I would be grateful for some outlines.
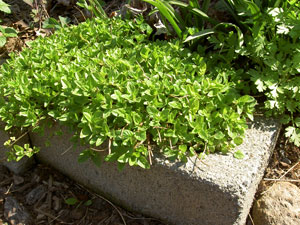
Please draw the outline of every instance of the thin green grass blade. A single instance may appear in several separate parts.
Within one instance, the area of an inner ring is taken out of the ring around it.
[[[188,9],[190,12],[198,16],[199,16],[205,20],[213,24],[218,24],[218,21],[215,20],[210,17],[205,13],[199,9],[195,8],[191,8],[188,4],[180,1],[174,0],[172,0],[168,2],[170,3],[170,4],[179,6],[179,7]]]
[[[175,20],[177,20],[175,15],[170,8],[169,5],[164,4],[164,2],[157,0],[143,0],[143,1],[148,3],[154,6],[158,9],[162,16],[164,16],[169,22],[172,26],[179,38],[182,38],[182,31],[178,25],[177,24]]]
[[[236,25],[232,23],[221,23],[217,25],[213,28],[216,31],[219,27],[223,27],[225,28],[232,27],[237,31],[238,41],[239,47],[243,47],[242,46],[244,43],[244,36],[240,28]]]
[[[208,9],[210,5],[210,2],[212,1],[208,0],[204,0],[202,6],[202,11],[205,13],[207,13]]]
[[[246,30],[250,30],[250,28],[246,25],[240,22],[240,20],[238,16],[235,11],[236,10],[234,10],[238,3],[236,1],[232,2],[232,0],[221,0],[221,3],[222,1],[225,7],[226,7],[228,11],[232,16],[238,25],[242,28]]]
[[[206,29],[204,30],[203,30],[194,34],[194,35],[189,36],[185,39],[183,43],[185,43],[193,40],[198,39],[202,37],[207,36],[216,32],[215,31],[214,29]]]
[[[190,0],[189,3],[189,4],[192,8],[196,8],[200,9],[200,6],[198,0]]]
[[[90,4],[92,7],[93,12],[95,15],[96,16],[100,18],[107,18],[107,16],[100,3],[98,0],[89,0]]]

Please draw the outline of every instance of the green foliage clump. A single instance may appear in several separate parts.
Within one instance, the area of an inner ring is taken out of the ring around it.
[[[247,72],[259,93],[263,93],[266,98],[264,104],[268,114],[282,117],[281,122],[288,125],[285,129],[285,134],[295,145],[300,146],[300,82],[300,7],[295,5],[288,8],[273,8],[260,15],[260,19],[254,24],[254,28],[257,32],[252,34],[241,54],[250,58],[253,62],[252,67]]]
[[[2,47],[6,44],[7,40],[7,38],[13,37],[17,37],[17,32],[14,28],[8,27],[0,26],[0,35],[1,33],[0,40],[0,47]],[[10,5],[9,5],[2,0],[0,0],[0,11],[5,13],[10,14],[11,12]],[[1,22],[2,22],[1,18],[0,21]]]
[[[299,90],[300,80],[300,6],[297,1],[277,1],[269,4],[267,8],[260,5],[245,1],[243,3],[244,7],[239,11],[242,16],[244,25],[247,25],[248,29],[243,35],[235,30],[227,31],[219,31],[207,39],[210,49],[206,48],[199,51],[206,52],[207,58],[207,62],[209,70],[214,69],[215,65],[219,65],[232,71],[231,80],[237,84],[237,88],[242,92],[258,97],[258,100],[262,103],[265,114],[280,117],[282,123],[286,125],[285,130],[285,134],[295,145],[300,146],[300,88]]]
[[[263,106],[266,115],[278,116],[285,125],[285,134],[295,145],[300,146],[300,76],[300,3],[296,0],[222,0],[215,2],[208,0],[201,1],[201,5],[197,0],[182,1],[178,0],[142,0],[155,6],[154,11],[159,11],[163,22],[167,28],[171,25],[173,33],[186,43],[189,48],[196,50],[205,57],[209,71],[217,73],[225,72],[229,75],[232,82],[236,83],[236,88],[242,93],[246,93],[256,97]],[[179,13],[174,7],[180,7]]]
[[[241,144],[246,125],[246,118],[251,118],[256,101],[248,95],[242,96],[236,91],[235,83],[228,81],[228,73],[210,74],[206,69],[206,64],[200,55],[183,47],[179,40],[149,42],[151,28],[140,19],[133,21],[123,21],[119,19],[96,19],[75,26],[61,29],[49,38],[41,38],[31,43],[29,48],[20,53],[11,55],[11,59],[0,68],[0,119],[5,122],[7,130],[13,127],[39,129],[42,120],[51,119],[74,128],[76,136],[92,147],[80,154],[80,162],[90,157],[96,162],[101,161],[96,148],[108,141],[106,161],[118,161],[120,168],[127,163],[145,168],[150,166],[152,152],[158,151],[170,158],[186,161],[188,156],[200,151],[207,153],[218,150],[225,153],[235,146]]]

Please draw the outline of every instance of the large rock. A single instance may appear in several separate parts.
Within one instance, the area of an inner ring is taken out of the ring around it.
[[[137,211],[146,215],[152,216],[176,225],[244,225],[251,206],[258,185],[262,177],[277,139],[279,128],[278,123],[272,119],[268,119],[258,116],[248,129],[244,143],[238,148],[246,154],[243,160],[235,159],[231,153],[226,155],[218,154],[211,154],[201,161],[194,157],[190,158],[186,164],[178,162],[171,162],[159,156],[154,157],[154,162],[150,170],[126,166],[122,172],[118,171],[116,164],[112,163],[105,163],[99,168],[91,162],[79,164],[77,160],[79,153],[87,147],[72,148],[73,144],[68,141],[71,136],[65,127],[61,127],[57,124],[46,130],[44,138],[32,132],[30,137],[33,144],[42,148],[36,157],[43,162],[49,164],[77,181],[133,211]],[[53,136],[52,133],[60,129],[64,132],[62,136]],[[49,146],[44,146],[47,140],[53,143]]]
[[[268,189],[264,195],[258,200],[254,203],[253,212],[252,212],[255,225],[300,225],[300,190],[297,186],[287,182],[278,182]]]

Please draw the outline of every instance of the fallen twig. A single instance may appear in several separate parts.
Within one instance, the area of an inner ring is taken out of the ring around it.
[[[89,193],[102,199],[108,203],[117,211],[120,216],[122,220],[124,225],[127,225],[125,220],[122,214],[118,208],[118,207],[115,206],[112,202],[100,195],[93,193],[88,190],[87,190]],[[75,184],[78,186],[82,189],[85,189],[79,184]]]
[[[300,161],[294,165],[282,175],[279,179],[281,179],[287,174],[295,168],[300,162]]]
[[[256,225],[255,224],[250,213],[249,212],[249,217],[251,221],[252,225]]]
[[[299,180],[291,179],[275,179],[269,178],[265,178],[262,180],[269,181],[275,181],[280,182],[278,181],[283,182],[300,182],[300,178]]]

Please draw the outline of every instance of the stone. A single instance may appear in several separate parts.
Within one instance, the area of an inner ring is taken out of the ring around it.
[[[6,220],[10,222],[11,225],[28,225],[32,224],[32,219],[30,214],[26,208],[22,205],[20,204],[18,200],[11,196],[9,196],[5,198],[4,209],[4,216]]]
[[[300,189],[295,185],[288,182],[277,182],[269,188],[261,198],[255,201],[252,214],[253,220],[255,225],[300,225]]]
[[[28,205],[32,205],[39,201],[40,200],[44,197],[47,191],[47,189],[44,185],[40,185],[36,187],[29,192],[26,196],[26,202]]]
[[[279,122],[271,118],[255,117],[255,121],[249,124],[249,128],[246,133],[246,137],[243,144],[235,149],[243,152],[245,156],[242,160],[234,158],[232,153],[225,154],[211,154],[202,160],[192,157],[185,163],[170,161],[157,154],[153,158],[153,166],[148,170],[137,167],[126,166],[120,173],[115,163],[105,162],[99,168],[90,161],[83,163],[78,163],[79,153],[87,148],[87,146],[80,146],[73,148],[74,144],[69,141],[72,135],[67,128],[56,123],[50,128],[46,129],[43,136],[33,133],[29,134],[33,145],[40,147],[41,151],[37,155],[37,159],[55,168],[80,183],[127,209],[165,221],[170,224],[183,225],[244,225],[252,205],[255,193],[267,166],[278,136],[280,128]],[[62,130],[63,135],[59,136],[52,135],[58,130]],[[51,145],[44,145],[48,139]]]

